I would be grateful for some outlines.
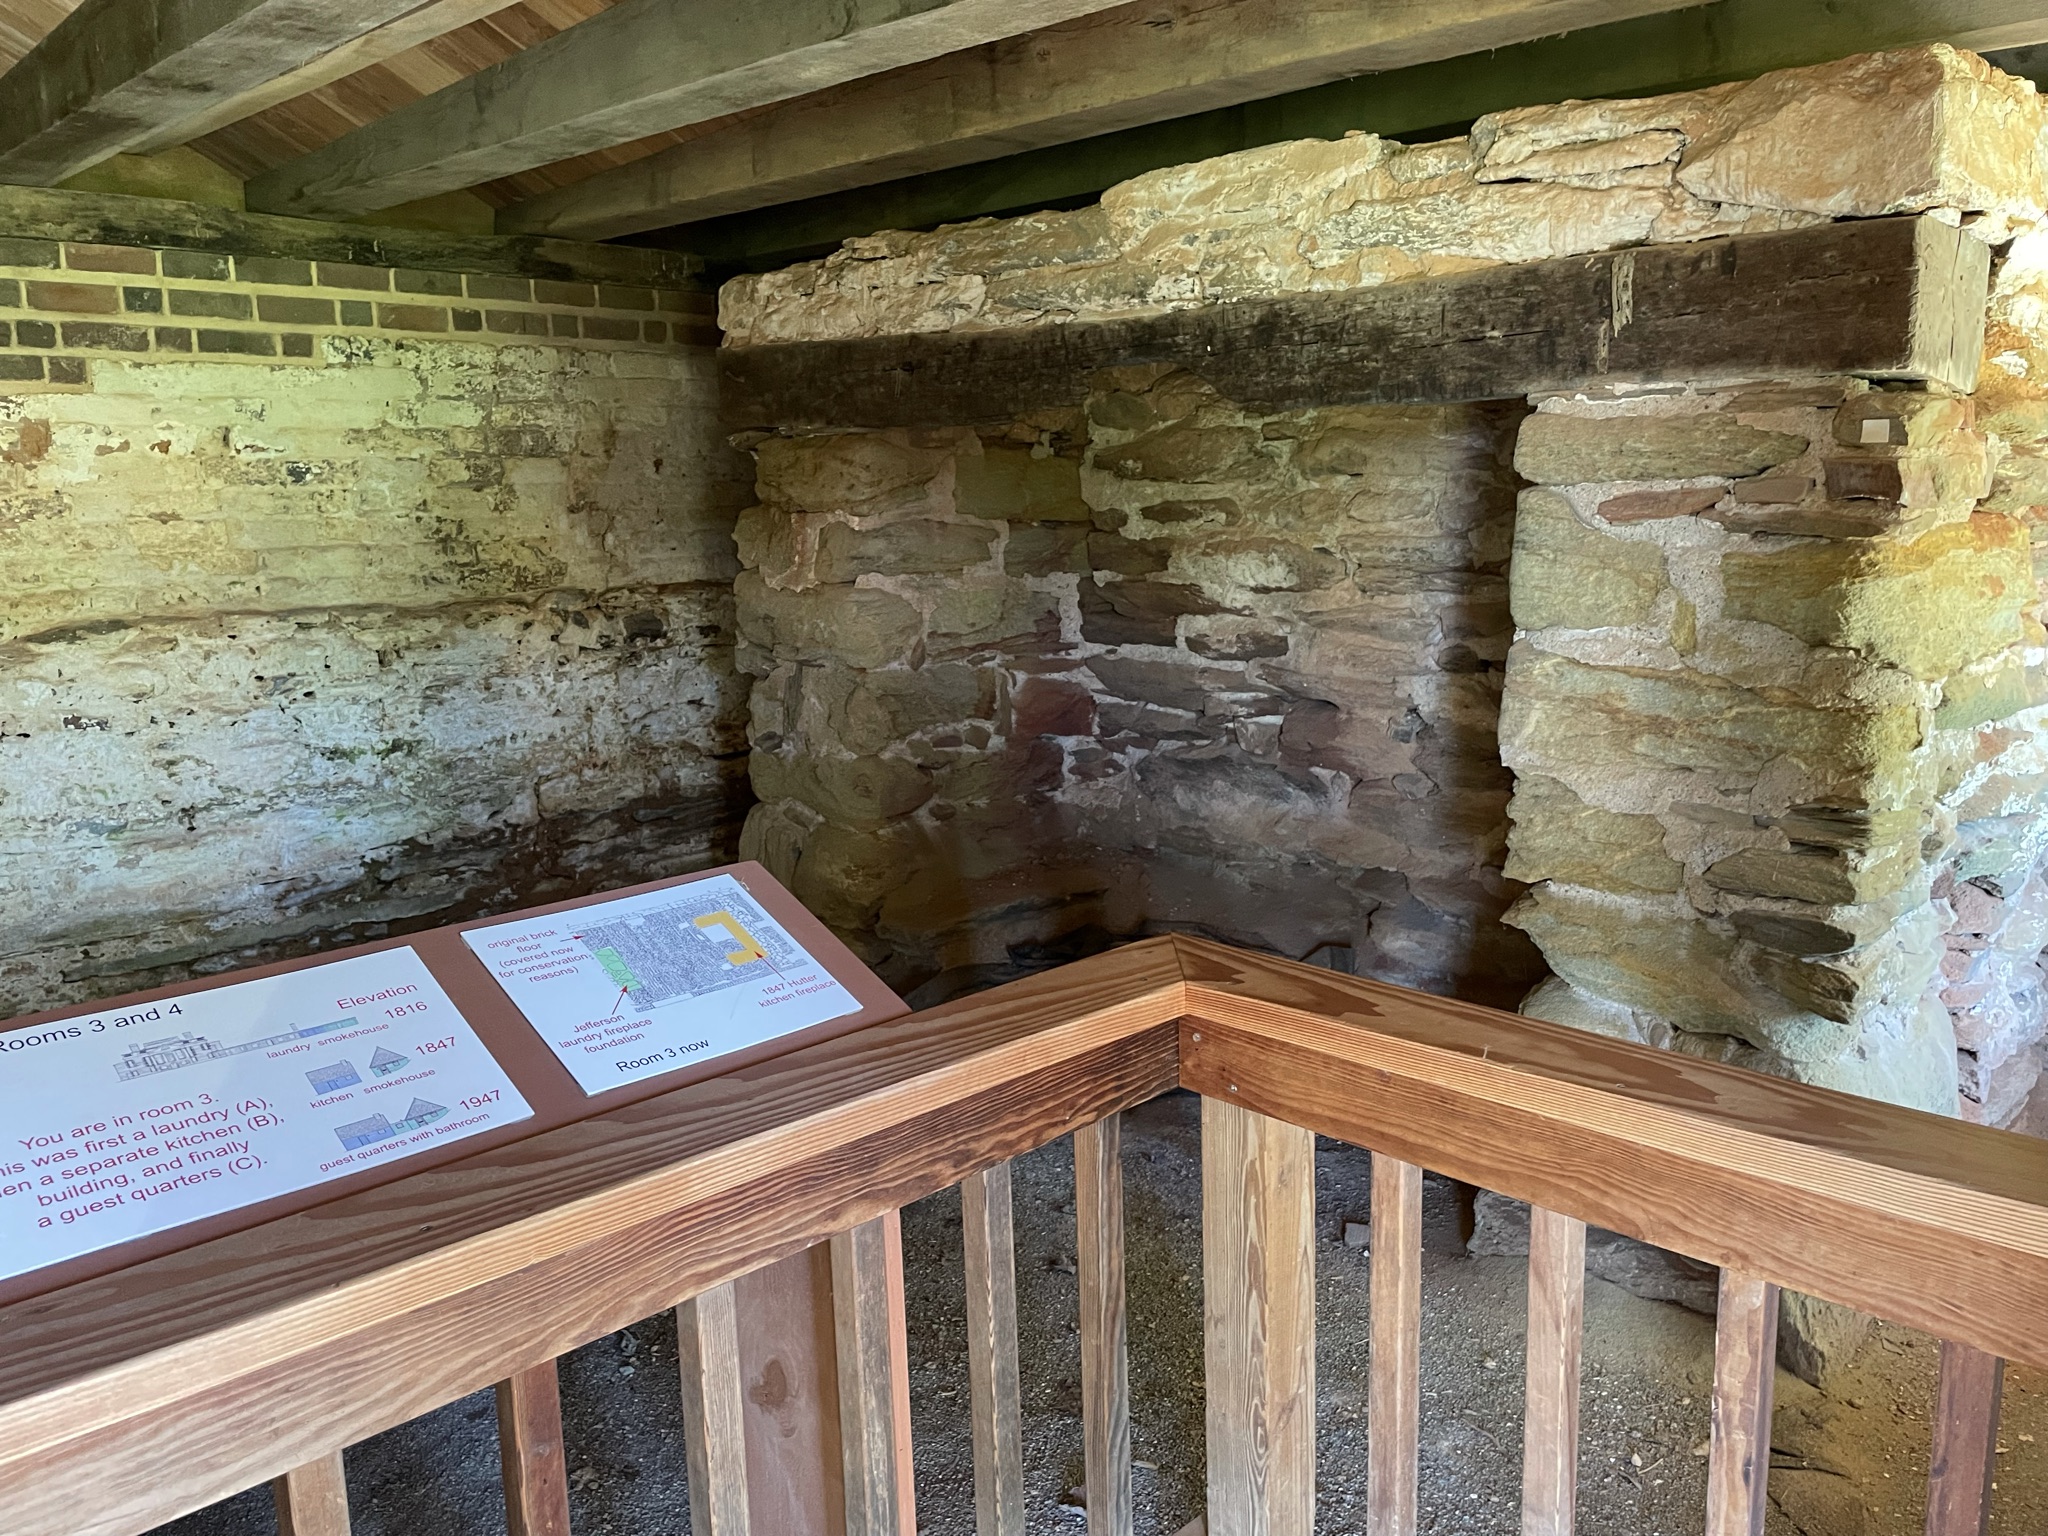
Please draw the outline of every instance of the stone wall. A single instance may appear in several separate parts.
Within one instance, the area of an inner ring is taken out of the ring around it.
[[[1091,209],[854,241],[824,261],[728,283],[720,298],[727,346],[1064,322],[1857,217],[1929,211],[1992,245],[1997,266],[1985,391],[1973,401],[1854,379],[1752,380],[1454,410],[1329,409],[1257,420],[1184,375],[1104,376],[1082,412],[912,438],[832,433],[758,443],[762,507],[743,518],[740,620],[756,688],[753,846],[903,979],[982,974],[1112,935],[1179,926],[1500,1001],[1538,973],[1526,933],[1556,972],[1529,1001],[1536,1012],[1950,1113],[2009,1124],[2034,1084],[2042,1025],[2044,641],[2032,539],[2048,500],[2048,115],[2033,87],[1953,48],[1877,55],[1672,97],[1508,111],[1443,144],[1299,141],[1136,178]]]
[[[0,677],[0,910],[0,1015],[701,865],[729,855],[745,790],[738,778],[743,688],[731,664],[731,517],[744,495],[744,462],[717,435],[707,296],[672,286],[310,261],[287,253],[69,243],[15,234],[0,245]]]
[[[1513,894],[1500,872],[1508,784],[1494,737],[1509,630],[1505,578],[1515,496],[1509,462],[1520,407],[1314,411],[1267,419],[1248,416],[1186,374],[1149,369],[1106,375],[1084,411],[1041,416],[1000,430],[769,438],[758,445],[760,504],[740,519],[739,613],[753,690],[754,811],[745,843],[900,986],[948,989],[1145,931],[1190,929],[1511,1006],[1541,971],[1533,949],[1498,920]]]

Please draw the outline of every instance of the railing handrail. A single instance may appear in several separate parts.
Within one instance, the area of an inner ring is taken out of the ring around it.
[[[1146,941],[686,1088],[0,1310],[0,1529],[127,1532],[248,1486],[537,1363],[1179,1084],[1618,1229],[2033,1363],[2048,1364],[2048,1144],[1178,936]]]

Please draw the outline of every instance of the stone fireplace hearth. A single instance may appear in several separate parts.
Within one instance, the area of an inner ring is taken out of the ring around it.
[[[1085,210],[857,241],[826,261],[728,284],[721,306],[730,358],[860,338],[997,336],[1300,293],[1340,293],[1629,247],[1755,236],[1903,213],[1926,213],[1994,255],[1986,361],[1948,379],[1824,367],[1548,387],[1509,398],[1246,407],[1193,367],[1149,362],[1097,370],[1081,399],[878,430],[806,419],[751,433],[761,503],[740,520],[742,664],[755,675],[748,854],[763,859],[900,986],[929,998],[1146,931],[1188,929],[1928,1109],[2009,1125],[2024,1117],[2042,1037],[2044,640],[2034,562],[2048,433],[2041,397],[2044,109],[2033,88],[1951,48],[1874,56],[1674,97],[1503,112],[1447,143],[1299,142],[1139,177]],[[1617,276],[1603,339],[1627,326],[1638,299]]]

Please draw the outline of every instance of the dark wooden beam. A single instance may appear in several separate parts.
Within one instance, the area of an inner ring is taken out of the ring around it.
[[[1335,138],[1354,130],[1418,139],[1447,136],[1485,113],[1576,98],[1633,98],[1731,81],[1871,50],[1943,41],[1979,49],[2012,48],[1992,60],[2006,71],[2048,82],[2048,49],[2014,47],[2021,42],[2048,43],[2048,5],[2038,0],[1721,0],[1708,6],[1618,21],[1477,54],[1393,69],[1020,152],[1013,143],[964,165],[906,176],[882,166],[839,192],[764,197],[753,210],[715,216],[678,210],[677,223],[648,238],[699,253],[721,270],[765,270],[827,251],[846,239],[888,229],[922,229],[978,217],[1075,205],[1124,180],[1161,168],[1292,139]]]
[[[1851,374],[1974,387],[1982,341],[1990,254],[1980,242],[1929,217],[1901,217],[1576,257],[1336,293],[1297,294],[1117,320],[731,348],[721,353],[725,414],[732,427],[885,427],[961,425],[1084,400],[1094,371],[1127,364],[1166,363],[1189,368],[1233,401],[1259,412],[1348,403],[1440,403],[1507,398],[1588,384]]]
[[[186,125],[217,122],[230,104],[423,7],[413,0],[85,0],[0,80],[0,181],[52,185],[122,151],[177,142]]]

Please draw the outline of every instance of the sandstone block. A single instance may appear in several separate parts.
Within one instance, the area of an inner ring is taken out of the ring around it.
[[[1080,489],[1080,465],[1076,459],[1040,454],[1021,447],[985,444],[980,454],[961,453],[955,465],[955,507],[961,514],[983,519],[1034,522],[1087,522],[1092,515]]]
[[[1541,773],[1518,777],[1509,812],[1513,822],[1505,873],[1509,879],[1533,883],[1551,879],[1605,890],[1675,892],[1682,886],[1683,867],[1664,852],[1665,829],[1655,817],[1612,812],[1586,803],[1566,785]]]
[[[801,591],[771,589],[757,572],[745,571],[735,581],[738,624],[743,638],[772,652],[780,660],[839,661],[856,668],[881,668],[907,659],[924,631],[919,611],[892,593],[846,585],[820,586]]]
[[[1657,545],[1598,532],[1581,522],[1569,503],[1554,491],[1530,490],[1521,497],[1516,522],[1510,576],[1510,605],[1515,624],[1524,629],[1562,628],[1583,629],[1641,624],[1648,618],[1666,581],[1664,555]]]
[[[1164,572],[1171,561],[1172,545],[1164,540],[1135,541],[1117,534],[1097,530],[1089,534],[1087,540],[1087,555],[1090,568],[1129,577],[1139,577]]]
[[[1846,905],[1873,898],[1877,894],[1863,891],[1847,859],[1826,852],[1750,848],[1721,859],[1707,869],[1703,878],[1715,889],[1737,894],[1801,901],[1821,905]]]
[[[1807,438],[1745,425],[1723,411],[1681,416],[1637,416],[1597,419],[1541,411],[1525,419],[1516,448],[1515,467],[1522,475],[1543,485],[1750,476],[1795,458],[1808,449]]]
[[[844,932],[870,927],[887,896],[916,875],[919,863],[913,842],[905,838],[826,823],[808,834],[791,882],[792,893],[826,923]]]
[[[1095,699],[1086,687],[1074,681],[1045,677],[1032,677],[1022,681],[1012,699],[1009,734],[1020,737],[1090,735],[1095,729]]]
[[[1598,506],[1598,515],[1608,522],[1623,525],[1697,515],[1715,506],[1724,494],[1717,486],[1706,488],[1632,492],[1605,499]]]
[[[1924,680],[1938,680],[2022,638],[2021,611],[2035,600],[2026,533],[2020,523],[1997,514],[1976,514],[1964,520],[1875,539],[1804,545],[1769,554],[1730,553],[1722,562],[1727,616],[1776,625],[1810,644],[1845,647],[1901,668]]]
[[[1088,525],[1063,522],[1011,524],[1004,549],[1004,570],[1011,576],[1043,576],[1064,573],[1083,573],[1090,569],[1087,547]]]
[[[902,758],[871,755],[850,757],[811,751],[784,755],[756,750],[750,760],[756,793],[764,800],[799,799],[833,821],[860,826],[875,826],[915,810],[932,796],[931,778],[922,768]]]
[[[758,492],[763,499],[784,507],[816,512],[858,510],[892,493],[924,485],[937,476],[950,455],[941,450],[912,447],[904,433],[889,432],[765,438],[755,448]]]
[[[1835,217],[1866,217],[1944,207],[1962,210],[2038,209],[2047,203],[2038,156],[2044,112],[2031,83],[2004,74],[1975,55],[1941,44],[1774,72],[1742,86],[1721,103],[1713,121],[1686,151],[1677,178],[1693,195],[1715,202],[1803,210]]]
[[[1708,773],[1718,784],[1731,775],[1754,777],[1773,764],[1790,768],[1821,794],[1883,810],[1905,804],[1920,783],[1913,758],[1921,736],[1918,711],[1910,706],[1854,704],[1820,707],[1755,692],[1701,673],[1596,666],[1541,651],[1524,641],[1510,651],[1500,726],[1502,758],[1518,772],[1541,772],[1570,781],[1580,774],[1658,777],[1673,773]]]
[[[993,529],[971,524],[912,519],[860,530],[844,523],[828,523],[818,530],[812,577],[822,583],[849,583],[864,574],[899,575],[956,571],[988,561],[996,535]]]
[[[1255,594],[1307,592],[1328,588],[1342,581],[1347,572],[1344,561],[1329,551],[1290,539],[1248,536],[1212,538],[1181,547],[1179,572],[1207,590],[1220,592],[1232,589]]]
[[[1246,468],[1256,450],[1258,438],[1251,429],[1238,426],[1201,426],[1186,422],[1175,422],[1115,447],[1097,447],[1094,464],[1123,479],[1200,484],[1226,478],[1233,472]]]
[[[1177,582],[1122,581],[1099,585],[1083,580],[1079,593],[1083,637],[1093,643],[1109,645],[1132,644],[1173,645],[1176,641],[1179,617],[1186,615],[1208,615],[1226,611],[1195,587]]]

